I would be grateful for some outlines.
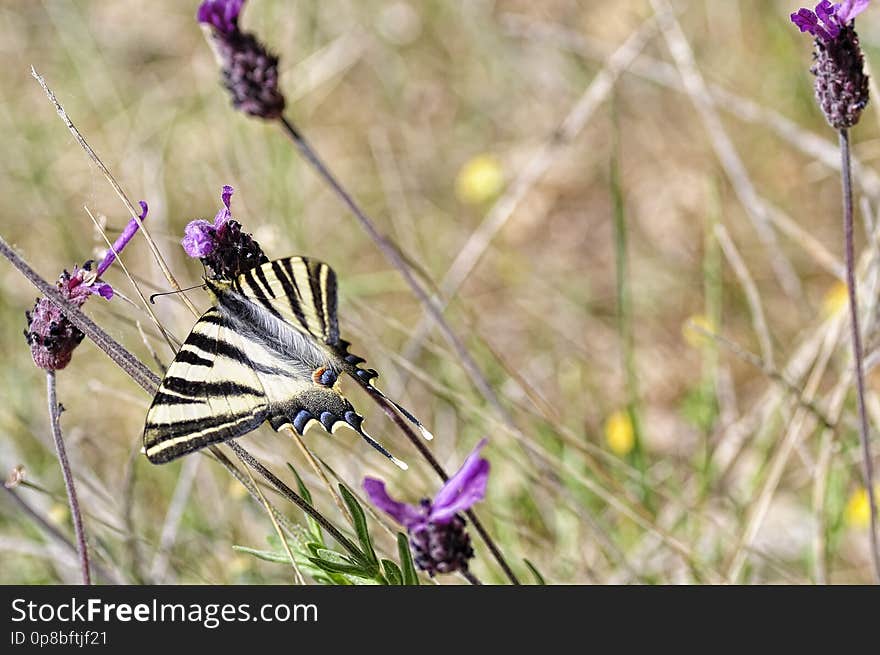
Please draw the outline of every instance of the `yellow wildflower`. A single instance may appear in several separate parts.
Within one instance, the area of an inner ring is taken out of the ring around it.
[[[467,204],[481,204],[494,198],[501,190],[504,183],[504,176],[502,168],[499,162],[494,156],[487,154],[482,154],[472,158],[464,164],[457,175],[456,184],[456,195],[460,202]]]
[[[828,317],[834,316],[846,307],[848,302],[848,287],[843,281],[837,281],[826,293],[823,298],[822,304],[823,316]]]
[[[868,495],[866,487],[859,487],[850,496],[845,507],[844,516],[846,524],[853,528],[862,529],[870,526],[870,507]],[[875,486],[875,498],[880,492],[880,485]]]
[[[630,453],[633,449],[635,444],[635,432],[629,414],[626,410],[618,410],[608,417],[605,423],[605,437],[608,447],[618,456],[623,457]]]

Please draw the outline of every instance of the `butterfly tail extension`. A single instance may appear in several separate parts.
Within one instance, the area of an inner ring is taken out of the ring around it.
[[[433,435],[412,413],[395,401],[391,399],[375,386],[375,380],[379,374],[375,369],[360,368],[360,364],[366,362],[363,358],[349,352],[350,343],[340,338],[339,346],[342,351],[341,356],[345,364],[344,370],[354,379],[369,393],[382,399],[392,405],[399,413],[416,427],[424,439],[428,441],[433,440]]]
[[[349,411],[345,413],[344,421],[339,421],[334,424],[331,429],[333,433],[343,426],[351,428],[356,432],[371,446],[390,460],[396,465],[403,470],[408,470],[408,465],[403,461],[395,457],[386,449],[368,434],[362,428],[363,418],[354,411]]]

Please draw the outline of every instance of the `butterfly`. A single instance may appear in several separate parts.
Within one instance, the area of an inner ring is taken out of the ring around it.
[[[325,263],[305,257],[291,257],[264,263],[230,280],[205,278],[205,284],[216,303],[199,318],[165,374],[147,414],[144,432],[144,453],[153,464],[165,463],[204,447],[245,435],[268,421],[276,431],[292,427],[300,436],[315,424],[332,434],[346,426],[403,469],[408,468],[363,430],[363,419],[340,390],[339,378],[345,372],[372,393],[382,396],[421,431],[426,440],[433,436],[409,411],[387,398],[373,385],[378,372],[360,367],[366,360],[349,352],[350,343],[340,338],[337,311],[337,284],[335,272]]]

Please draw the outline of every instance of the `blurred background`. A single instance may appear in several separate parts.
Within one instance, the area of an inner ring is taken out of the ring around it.
[[[549,583],[854,583],[871,581],[866,508],[850,369],[836,137],[812,101],[811,41],[787,21],[795,1],[688,0],[658,23],[650,1],[250,0],[240,22],[279,54],[289,116],[382,229],[432,282],[449,305],[446,314],[500,399],[503,412],[481,394],[453,351],[422,316],[420,304],[345,208],[301,159],[279,128],[233,111],[191,1],[0,2],[0,132],[0,232],[47,279],[105,252],[87,208],[114,239],[129,218],[126,209],[59,119],[29,70],[34,66],[131,199],[148,201],[150,230],[181,286],[198,284],[203,268],[178,246],[186,222],[215,215],[223,183],[235,187],[231,211],[272,258],[300,254],[326,260],[339,274],[341,332],[381,375],[380,384],[432,428],[437,459],[452,471],[484,435],[493,472],[480,514],[518,575],[531,582],[527,558]],[[264,511],[222,467],[199,454],[157,467],[138,454],[149,397],[87,340],[57,377],[63,427],[94,558],[118,582],[287,583],[291,569],[235,551],[233,544],[262,549],[273,529]],[[26,481],[11,490],[64,536],[73,531],[47,419],[44,373],[34,367],[21,330],[37,293],[10,265],[0,263],[0,390],[0,473],[22,467]],[[350,394],[374,434],[412,466],[403,474],[346,431],[331,439],[316,430],[307,436],[312,450],[355,490],[366,474],[385,478],[393,495],[413,502],[436,491],[436,481],[413,447],[352,384]],[[0,584],[75,582],[79,575],[74,556],[5,494],[0,495]],[[876,340],[877,241],[869,238],[880,196],[878,115],[872,104],[853,133],[865,326],[870,354]],[[173,355],[136,302],[95,298],[84,309],[154,370]],[[336,507],[291,440],[265,426],[240,441],[292,485],[286,462],[294,463],[328,516]],[[121,256],[145,294],[169,288],[140,235]],[[165,327],[182,340],[194,321],[177,296],[166,296],[153,307]],[[870,65],[880,54],[880,17],[872,8],[856,21]],[[473,570],[489,583],[505,580],[478,540]],[[122,297],[138,298],[117,265],[105,276]],[[870,374],[869,411],[880,418],[877,376]],[[395,553],[393,539],[379,532],[381,552]],[[209,298],[197,290],[189,295],[201,310]],[[293,521],[301,514],[275,498]]]

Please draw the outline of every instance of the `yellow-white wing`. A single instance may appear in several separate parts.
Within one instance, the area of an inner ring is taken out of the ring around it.
[[[219,310],[212,308],[200,318],[166,373],[147,415],[144,436],[145,453],[152,463],[163,463],[209,445],[242,436],[268,420],[277,431],[289,426],[302,435],[311,425],[320,424],[327,432],[334,433],[344,426],[354,430],[372,446],[400,465],[406,467],[362,430],[363,420],[336,387],[319,384],[311,367],[303,362],[281,356],[266,339],[257,334],[243,334],[233,328]]]

